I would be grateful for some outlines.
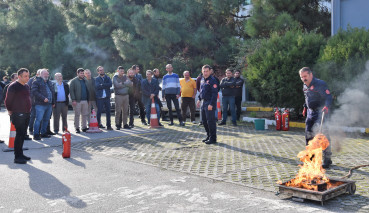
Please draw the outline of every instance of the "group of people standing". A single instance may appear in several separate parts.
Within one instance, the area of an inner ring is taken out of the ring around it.
[[[180,126],[185,126],[188,107],[190,110],[191,122],[195,123],[196,104],[195,99],[198,91],[201,108],[202,123],[207,131],[208,138],[203,142],[210,143],[216,142],[216,126],[215,122],[216,102],[219,89],[223,90],[223,112],[228,111],[228,105],[232,115],[232,121],[234,126],[241,110],[237,89],[242,88],[243,80],[239,78],[239,71],[235,71],[235,78],[231,70],[227,70],[227,76],[219,84],[219,80],[211,75],[211,67],[206,65],[204,73],[204,66],[201,75],[197,78],[197,82],[191,78],[189,71],[184,71],[182,80],[174,71],[171,64],[166,64],[167,74],[162,77],[162,87],[160,87],[159,69],[147,70],[145,80],[141,75],[139,65],[133,65],[125,74],[125,70],[122,66],[118,67],[112,79],[105,74],[104,67],[100,66],[96,69],[98,76],[93,78],[89,69],[78,68],[76,72],[76,76],[68,83],[64,81],[61,73],[55,73],[53,83],[49,78],[49,70],[45,68],[39,69],[34,77],[30,78],[30,72],[24,68],[19,69],[17,73],[11,75],[11,83],[2,87],[6,107],[10,116],[11,122],[15,125],[16,131],[15,148],[15,163],[25,163],[31,158],[24,155],[22,148],[24,140],[32,139],[28,135],[33,135],[33,140],[40,140],[51,136],[68,129],[67,117],[69,101],[74,109],[74,127],[76,133],[86,132],[89,128],[90,117],[92,110],[97,111],[97,120],[99,128],[105,128],[112,131],[111,118],[111,87],[115,94],[115,125],[117,130],[134,128],[134,113],[138,105],[141,122],[144,126],[150,124],[151,104],[155,105],[160,127],[160,117],[163,105],[159,97],[159,91],[162,90],[162,100],[166,101],[169,113],[169,126],[174,125],[172,103],[176,111]],[[101,116],[102,112],[106,112],[106,127],[102,125]],[[226,123],[227,113],[223,113],[223,119],[220,123],[221,126]],[[50,120],[53,115],[53,133],[50,127]],[[179,97],[181,97],[181,110],[179,106]],[[62,125],[60,128],[60,117]],[[213,82],[214,86],[209,87]],[[237,107],[237,115],[235,108]]]

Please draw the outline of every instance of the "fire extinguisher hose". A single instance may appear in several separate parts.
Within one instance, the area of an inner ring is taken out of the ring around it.
[[[322,113],[322,117],[319,131],[320,135],[322,132],[322,128],[325,114],[324,110]]]
[[[367,165],[362,165],[356,166],[351,168],[347,174],[347,175],[341,177],[341,179],[343,179],[350,178],[352,174],[352,171],[363,167],[368,167],[369,165],[369,164],[365,164]]]

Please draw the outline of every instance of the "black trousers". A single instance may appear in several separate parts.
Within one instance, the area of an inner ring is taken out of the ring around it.
[[[235,96],[235,100],[236,112],[236,116],[237,120],[240,120],[241,110],[241,108],[242,96]]]
[[[190,113],[191,121],[195,121],[195,114],[196,108],[195,103],[195,99],[191,97],[182,97],[181,100],[181,107],[183,120],[185,123],[186,119],[186,116],[188,106],[190,110]]]
[[[215,114],[215,110],[214,106],[212,110],[208,110],[208,107],[209,103],[205,103],[205,101],[201,108],[202,120],[203,124],[210,141],[216,142],[217,138],[216,133],[216,127]]]
[[[10,115],[11,122],[12,122],[16,129],[16,134],[14,144],[14,154],[16,159],[18,159],[22,157],[23,155],[23,149],[24,139],[27,133],[27,129],[29,124],[30,118],[30,113],[12,113],[11,117]]]
[[[173,119],[172,106],[171,102],[173,102],[175,108],[177,113],[177,116],[179,120],[179,122],[181,122],[183,121],[180,109],[179,108],[179,104],[178,99],[177,99],[175,94],[169,94],[165,95],[165,97],[166,100],[169,113],[170,121],[173,122]]]
[[[141,122],[145,122],[145,111],[144,106],[141,99],[136,99],[133,95],[129,95],[129,125],[133,125],[134,123],[134,116],[136,101],[137,101],[139,108],[139,112],[141,120]]]

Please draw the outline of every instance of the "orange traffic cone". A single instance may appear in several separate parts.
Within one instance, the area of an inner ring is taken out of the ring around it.
[[[155,103],[154,99],[152,99],[151,109],[150,120],[150,127],[148,128],[161,128],[161,126],[159,126],[159,123],[156,110]]]
[[[98,128],[98,124],[95,111],[93,108],[90,118],[90,122],[89,129],[85,132],[90,133],[99,133],[103,131]]]
[[[217,104],[218,116],[218,120],[221,120],[222,119],[221,108],[219,95],[218,93],[217,100]]]
[[[16,129],[12,122],[11,121],[10,132],[8,144],[6,141],[5,143],[7,146],[7,148],[3,148],[3,151],[6,152],[14,151],[14,145],[16,133]],[[28,148],[26,147],[22,147],[23,150],[28,150]]]

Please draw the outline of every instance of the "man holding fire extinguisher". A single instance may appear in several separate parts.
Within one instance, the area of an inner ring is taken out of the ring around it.
[[[313,127],[320,124],[322,117],[322,111],[327,115],[332,102],[332,95],[331,95],[327,85],[324,81],[313,77],[312,71],[308,67],[304,67],[299,70],[300,77],[303,83],[304,83],[303,88],[305,99],[303,114],[303,116],[307,116],[305,121],[306,125],[305,133],[306,141],[306,146],[310,140],[314,138],[315,134]],[[331,143],[323,152],[323,168],[328,168],[332,164],[331,157]],[[330,142],[330,139],[326,129],[325,130],[325,135]]]

